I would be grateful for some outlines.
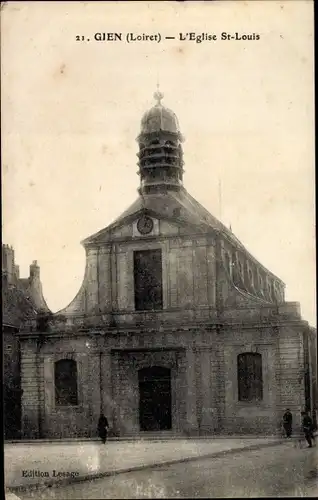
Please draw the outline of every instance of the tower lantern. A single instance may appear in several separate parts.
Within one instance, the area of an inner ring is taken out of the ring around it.
[[[175,113],[161,104],[164,94],[158,90],[154,94],[156,104],[144,114],[141,123],[141,130],[137,140],[139,144],[138,162],[140,179],[140,187],[139,191],[143,194],[154,193],[159,192],[163,193],[169,190],[178,191],[182,185],[183,177],[183,157],[182,144],[183,140],[180,130],[178,120]]]

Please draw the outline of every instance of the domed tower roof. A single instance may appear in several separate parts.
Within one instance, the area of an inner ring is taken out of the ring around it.
[[[151,193],[166,192],[170,190],[178,191],[182,185],[183,171],[183,153],[181,144],[183,140],[179,127],[178,119],[172,111],[161,104],[163,94],[158,90],[154,95],[157,102],[154,106],[143,115],[141,122],[141,129],[137,140],[139,144],[138,161],[140,181],[140,187],[139,192],[144,193]]]
[[[179,123],[177,117],[173,111],[165,107],[161,103],[161,101],[164,96],[160,91],[154,93],[154,97],[157,101],[156,105],[144,113],[141,122],[141,134],[145,134],[162,131],[178,134],[180,133]]]

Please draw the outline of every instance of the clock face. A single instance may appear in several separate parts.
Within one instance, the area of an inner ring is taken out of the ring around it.
[[[144,216],[138,220],[137,227],[139,233],[144,234],[148,234],[152,231],[153,227],[153,222],[151,218],[146,216]]]

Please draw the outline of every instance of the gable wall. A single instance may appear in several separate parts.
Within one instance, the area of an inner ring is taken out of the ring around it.
[[[188,237],[154,241],[143,239],[117,244],[116,255],[117,298],[116,309],[120,311],[125,310],[134,310],[134,280],[133,259],[134,251],[155,249],[160,248],[162,251],[163,309],[178,308],[188,308],[206,306],[215,307],[215,255],[213,246],[204,238],[192,240]]]
[[[139,236],[117,241],[115,240],[112,246],[108,244],[87,250],[86,300],[85,314],[108,312],[112,309],[118,311],[134,311],[134,272],[133,265],[134,251],[143,250],[162,249],[163,310],[178,308],[185,309],[196,307],[215,307],[215,280],[216,276],[215,245],[213,241],[205,236],[199,237],[191,237],[190,235],[178,236],[177,226],[164,221],[160,221],[160,233],[157,238],[152,238]]]

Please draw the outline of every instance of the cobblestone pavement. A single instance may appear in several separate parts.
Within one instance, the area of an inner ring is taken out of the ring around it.
[[[22,500],[47,499],[53,500],[127,498],[195,498],[204,497],[208,498],[221,497],[252,497],[309,496],[314,497],[318,495],[317,480],[317,448],[308,449],[295,447],[291,442],[283,445],[270,447],[251,451],[246,450],[212,458],[205,458],[196,461],[176,464],[122,474],[105,478],[67,485],[60,487],[55,486],[41,490],[17,493]]]
[[[5,444],[4,450],[5,454],[5,481],[6,487],[26,486],[46,482],[56,482],[66,475],[72,475],[75,479],[85,477],[142,467],[164,463],[168,461],[176,461],[223,452],[230,452],[234,449],[253,446],[264,446],[277,443],[277,439],[273,438],[253,439],[241,438],[239,439],[188,439],[148,441],[111,441],[104,445],[97,441],[85,442],[29,443]]]

